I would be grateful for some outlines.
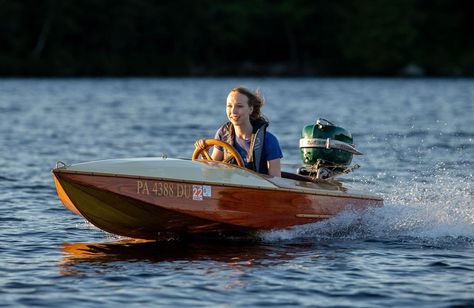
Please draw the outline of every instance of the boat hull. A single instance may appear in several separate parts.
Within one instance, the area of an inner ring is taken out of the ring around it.
[[[151,196],[145,191],[133,193],[140,181],[128,178],[121,178],[72,174],[62,174],[57,176],[58,182],[62,188],[74,202],[75,209],[87,220],[102,230],[115,234],[134,238],[147,239],[156,239],[170,234],[232,232],[251,230],[238,229],[234,226],[205,219],[179,211],[182,206],[173,203],[177,197],[169,196],[164,197]],[[168,185],[175,185],[175,182],[161,181],[160,183]]]
[[[382,199],[351,192],[339,185],[324,182],[314,183],[295,180],[264,176],[246,169],[227,165],[184,160],[142,159],[125,159],[94,162],[60,167],[52,170],[59,198],[66,207],[74,213],[79,214],[99,228],[113,234],[142,239],[155,239],[172,234],[195,234],[208,233],[231,234],[252,233],[263,230],[282,229],[315,222],[333,217],[345,210],[362,210],[370,207],[382,205]]]
[[[349,194],[336,190],[319,190],[315,193],[303,188],[309,184],[289,180],[294,186],[282,187],[282,185],[251,186],[211,183],[203,181],[170,179],[157,177],[130,175],[98,173],[57,168],[53,172],[59,197],[66,207],[72,211],[81,215],[90,222],[101,229],[114,234],[141,239],[157,239],[168,233],[179,234],[222,233],[250,233],[263,230],[280,229],[311,223],[330,218],[343,211],[352,209],[359,210],[381,205],[381,199]]]

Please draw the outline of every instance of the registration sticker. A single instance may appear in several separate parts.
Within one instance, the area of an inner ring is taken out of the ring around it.
[[[207,185],[193,185],[193,200],[202,201],[203,199],[203,197],[210,198],[212,194],[212,190],[211,186]]]
[[[210,198],[212,193],[211,186],[205,185],[202,186],[203,190],[203,197],[208,197]]]
[[[199,201],[203,200],[203,189],[202,185],[193,185],[193,200],[197,200]]]

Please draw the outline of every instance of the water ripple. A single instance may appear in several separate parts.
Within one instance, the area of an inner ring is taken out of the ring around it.
[[[0,147],[2,151],[0,158],[0,226],[0,306],[68,306],[90,307],[123,305],[132,306],[352,306],[368,307],[391,306],[474,306],[474,259],[473,164],[472,153],[474,133],[472,123],[473,81],[461,79],[410,80],[396,79],[236,79],[232,78],[200,79],[86,79],[0,79]],[[242,84],[253,88],[260,87],[267,98],[264,112],[271,122],[269,129],[279,138],[284,154],[283,166],[293,172],[300,163],[298,141],[302,127],[321,116],[347,128],[353,133],[355,143],[366,154],[353,160],[363,167],[346,178],[345,184],[384,196],[386,206],[364,212],[347,212],[329,220],[288,230],[267,232],[257,238],[238,241],[234,239],[200,241],[138,242],[108,234],[68,212],[56,197],[50,171],[58,159],[69,163],[117,157],[169,156],[191,157],[195,139],[213,136],[218,126],[225,122],[225,96],[230,88]]]

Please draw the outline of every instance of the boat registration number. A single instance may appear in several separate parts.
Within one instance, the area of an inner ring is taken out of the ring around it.
[[[190,199],[200,201],[206,198],[210,198],[212,195],[212,190],[211,186],[207,185],[182,184],[178,183],[174,183],[158,181],[154,181],[136,180],[136,193],[140,195],[153,195],[159,197],[172,197]]]

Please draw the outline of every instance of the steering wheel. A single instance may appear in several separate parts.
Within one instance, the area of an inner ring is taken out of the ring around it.
[[[196,148],[192,156],[192,160],[198,160],[200,155],[204,160],[212,160],[211,156],[207,150],[213,146],[220,146],[226,149],[231,155],[231,156],[223,161],[227,163],[232,159],[235,159],[239,167],[245,167],[243,160],[240,154],[236,150],[233,146],[226,142],[220,140],[214,139],[203,139],[204,147],[203,149],[195,144]]]

